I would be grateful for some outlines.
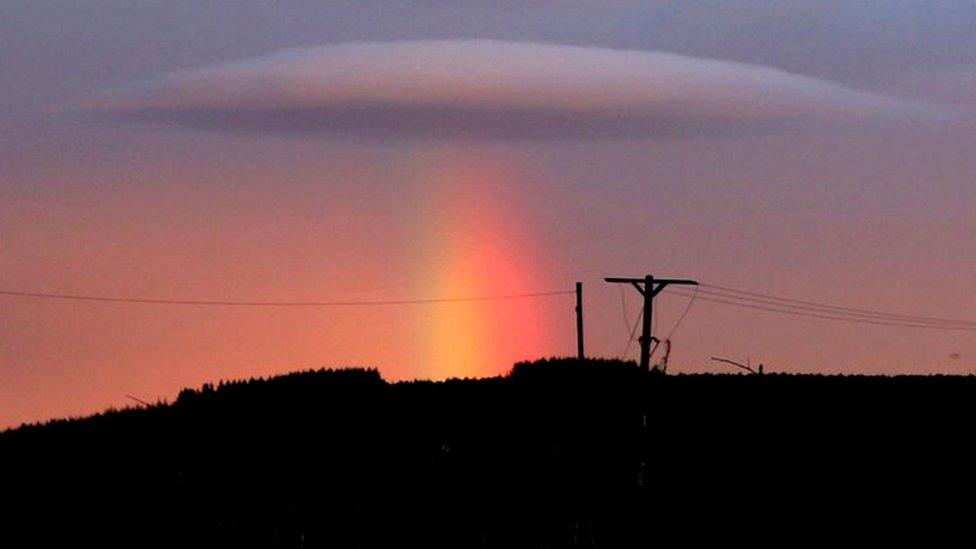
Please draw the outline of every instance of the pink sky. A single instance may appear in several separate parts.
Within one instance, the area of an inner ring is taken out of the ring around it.
[[[528,104],[519,91],[533,82],[531,76],[504,66],[497,81],[481,75],[489,116],[444,107],[459,96],[440,84],[421,118],[387,95],[384,110],[358,104],[362,116],[309,131],[193,123],[165,111],[155,120],[90,120],[51,109],[100,93],[133,90],[127,101],[144,101],[148,85],[179,69],[255,65],[250,59],[299,45],[298,58],[322,61],[318,47],[352,39],[386,40],[360,21],[361,35],[292,43],[258,32],[250,46],[223,51],[199,29],[188,42],[157,29],[148,13],[120,28],[147,28],[171,47],[169,56],[127,46],[132,36],[108,33],[93,45],[54,51],[30,46],[29,23],[44,11],[17,13],[24,26],[4,34],[16,80],[4,81],[0,143],[0,290],[182,299],[249,300],[374,300],[452,297],[569,290],[578,279],[585,283],[588,352],[618,357],[628,341],[618,288],[602,283],[603,276],[676,276],[788,297],[918,315],[975,319],[976,141],[964,96],[951,89],[968,72],[966,59],[931,60],[937,90],[921,85],[929,66],[901,52],[910,75],[864,74],[864,58],[834,53],[809,36],[820,57],[764,58],[761,43],[722,50],[693,38],[668,44],[621,44],[581,38],[573,20],[550,16],[544,34],[489,32],[487,37],[545,44],[573,43],[681,54],[674,71],[638,73],[636,80],[596,89],[586,73],[591,52],[546,46],[537,61],[567,55],[552,88],[536,88]],[[506,372],[514,360],[575,353],[573,298],[568,295],[516,301],[353,308],[247,309],[83,303],[0,297],[0,427],[128,404],[125,393],[147,400],[173,397],[180,388],[230,378],[271,375],[305,367],[375,366],[388,379],[487,375]],[[674,336],[674,371],[722,371],[708,356],[763,361],[768,371],[868,373],[969,373],[976,370],[974,334],[851,324],[743,310],[698,301]],[[869,29],[834,29],[851,44],[863,38],[865,59],[891,47]],[[665,296],[659,301],[658,334],[669,332],[687,300]],[[636,96],[643,125],[617,125],[606,111]],[[890,118],[880,124],[849,116],[851,105],[866,100]],[[693,86],[665,101],[648,101],[659,79]],[[582,117],[540,116],[541,104],[564,98]],[[768,125],[739,124],[742,111],[769,113],[769,104],[782,105]],[[707,93],[700,88],[699,60],[725,73]],[[300,115],[322,114],[332,104],[288,100]],[[659,131],[661,116],[681,113],[678,135]],[[422,67],[413,73],[414,92],[431,99]],[[240,86],[235,91],[266,107],[261,87]],[[711,112],[725,113],[737,123],[713,132]],[[520,115],[548,125],[546,132],[524,133]],[[759,76],[743,95],[740,64]],[[636,291],[624,292],[630,321],[639,309]],[[206,92],[220,101],[222,80],[203,80]],[[947,48],[958,40],[949,21],[942,23]],[[497,125],[489,136],[461,117]],[[947,110],[914,109],[939,101],[955,103]],[[418,28],[408,38],[445,38]],[[68,46],[77,34],[69,24],[60,39]],[[510,93],[501,111],[493,88]],[[462,26],[467,16],[436,12]],[[395,78],[383,89],[396,92],[404,82]]]

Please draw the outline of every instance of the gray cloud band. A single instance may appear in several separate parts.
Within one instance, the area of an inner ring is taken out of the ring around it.
[[[951,120],[959,114],[950,107],[916,104],[768,68],[654,52],[474,40],[345,44],[293,50],[234,63],[177,72],[78,102],[71,110],[100,119],[134,119],[229,130],[367,136],[413,136],[427,138],[549,139],[568,138],[622,138],[727,134],[739,132],[862,127],[896,123]]]

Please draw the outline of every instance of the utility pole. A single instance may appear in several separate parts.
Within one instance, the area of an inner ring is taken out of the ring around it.
[[[607,283],[620,283],[632,285],[643,297],[643,308],[642,331],[639,341],[641,349],[640,365],[641,371],[649,372],[650,351],[652,339],[651,328],[652,324],[653,302],[654,297],[669,285],[698,285],[697,281],[686,279],[656,279],[649,274],[642,278],[604,278]]]
[[[582,282],[576,282],[576,318],[577,340],[578,360],[584,360],[584,343],[583,320],[582,286]]]

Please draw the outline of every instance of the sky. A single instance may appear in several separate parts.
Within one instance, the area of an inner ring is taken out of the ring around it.
[[[795,299],[918,316],[976,319],[976,154],[976,3],[966,1],[814,2],[786,1],[561,1],[152,2],[31,0],[0,5],[0,290],[156,299],[250,301],[373,301],[478,297],[572,290],[576,280],[584,283],[587,352],[592,355],[637,357],[629,336],[640,306],[636,291],[602,283],[603,276],[666,276]],[[215,307],[83,302],[0,296],[0,427],[130,405],[126,393],[144,400],[172,399],[183,386],[321,367],[376,366],[387,379],[470,377],[503,374],[518,360],[575,353],[574,297],[564,294],[520,299],[376,306],[310,307]],[[734,307],[708,300],[690,298],[667,290],[656,302],[655,334],[672,336],[671,372],[729,371],[710,356],[764,363],[766,371],[881,374],[976,373],[974,333],[844,322]]]

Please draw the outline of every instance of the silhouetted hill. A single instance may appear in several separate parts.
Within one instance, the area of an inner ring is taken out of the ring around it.
[[[509,376],[489,379],[386,383],[375,370],[314,371],[182,391],[174,403],[16,429],[0,434],[0,547],[633,547],[680,536],[685,546],[696,540],[796,542],[888,534],[924,530],[928,539],[946,527],[967,525],[972,516],[976,469],[972,424],[976,377],[835,377],[775,375],[646,375],[629,362],[549,360],[516,365]]]

